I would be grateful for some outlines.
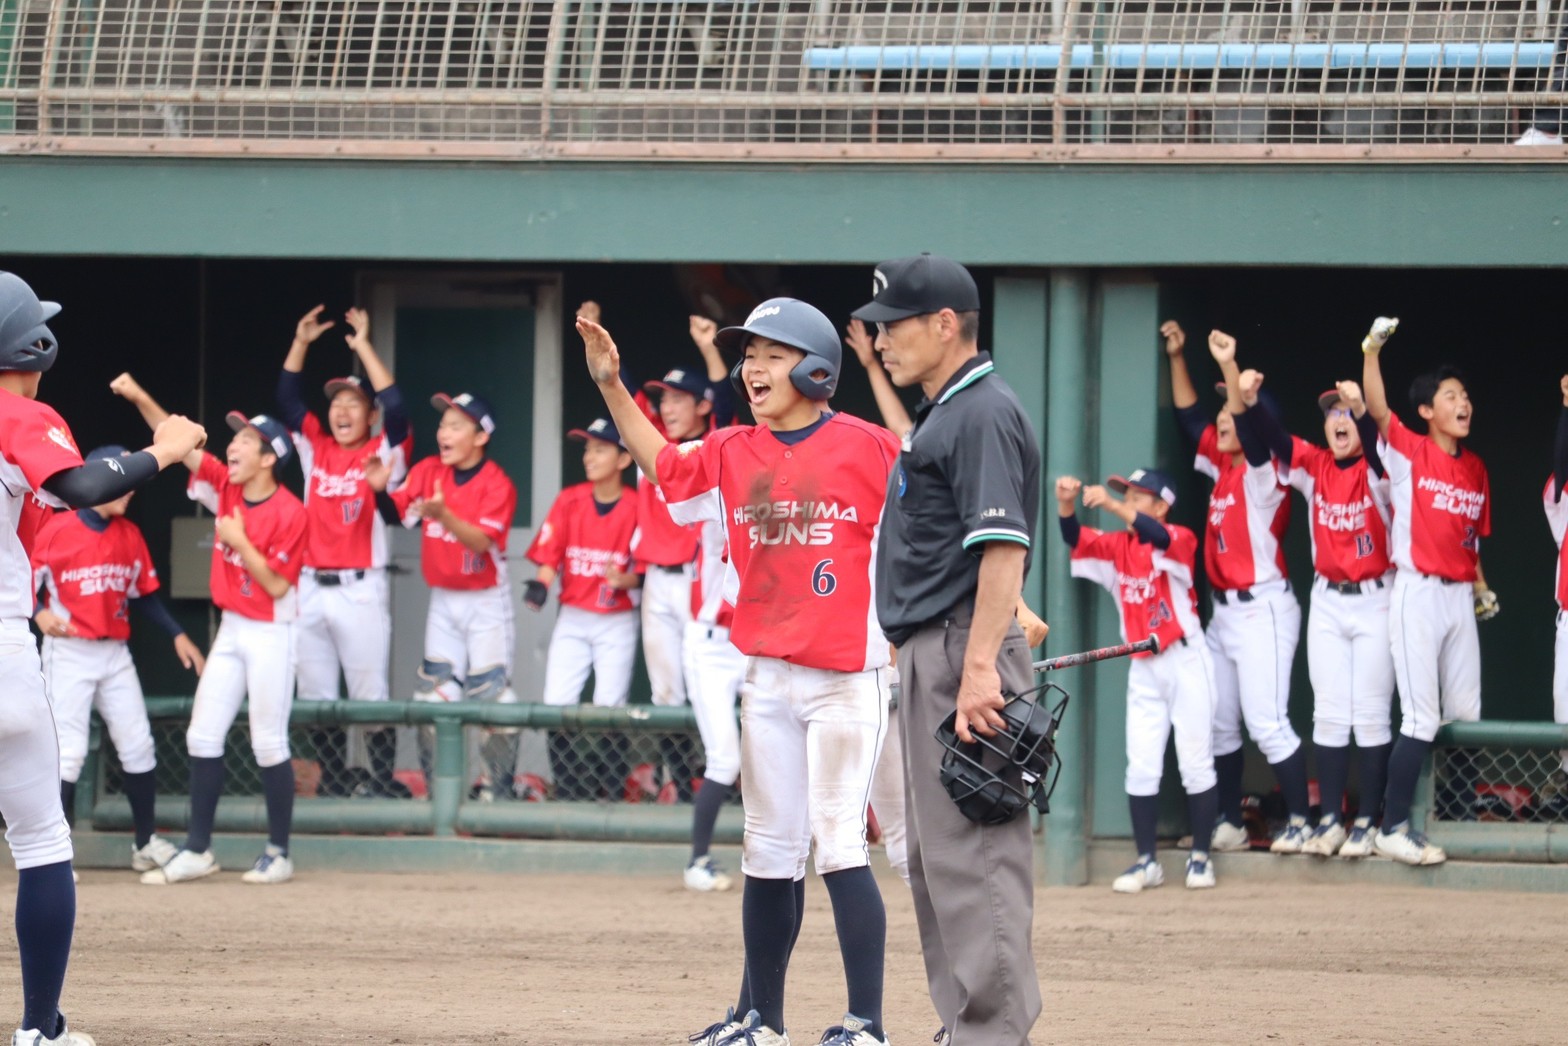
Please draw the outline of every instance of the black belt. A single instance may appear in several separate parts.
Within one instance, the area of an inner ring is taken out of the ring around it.
[[[317,584],[324,587],[335,587],[348,582],[362,580],[366,574],[365,569],[355,569],[351,570],[333,570],[327,571],[315,570],[315,579]]]
[[[683,573],[688,564],[676,564],[672,565],[660,564],[648,564],[653,568],[661,572],[668,573]]]
[[[1343,595],[1351,595],[1367,593],[1385,588],[1385,583],[1380,577],[1361,582],[1349,581],[1330,581],[1324,579],[1328,589]]]
[[[1446,586],[1459,585],[1470,585],[1472,582],[1457,579],[1452,579],[1418,572],[1418,576],[1427,579],[1436,580]]]
[[[1232,596],[1239,603],[1251,603],[1257,598],[1250,589],[1241,589],[1228,591],[1220,589],[1213,589],[1212,594],[1215,601],[1222,605],[1228,605]],[[1287,593],[1291,592],[1291,586],[1287,580],[1283,591]]]

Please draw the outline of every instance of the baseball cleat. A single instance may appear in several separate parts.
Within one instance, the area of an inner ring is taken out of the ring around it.
[[[1378,831],[1375,837],[1374,846],[1377,853],[1403,863],[1414,866],[1437,865],[1446,861],[1446,853],[1440,848],[1426,842],[1424,836],[1409,830],[1408,821],[1396,826],[1393,831]]]
[[[1564,144],[1564,140],[1562,136],[1530,126],[1512,143],[1516,146],[1560,146]]]
[[[688,1042],[696,1046],[713,1046],[724,1041],[731,1035],[741,1029],[742,1025],[737,1019],[733,1008],[729,1008],[724,1019],[711,1025],[699,1032],[688,1037]]]
[[[684,884],[687,889],[698,892],[720,892],[730,890],[733,881],[710,856],[705,855],[694,860],[684,871]]]
[[[1333,856],[1347,839],[1347,832],[1337,819],[1331,816],[1324,818],[1312,832],[1302,847],[1301,852],[1305,854],[1327,858]]]
[[[212,875],[221,870],[211,850],[199,853],[181,849],[161,867],[152,869],[142,874],[141,883],[151,885],[164,885],[195,880]]]
[[[63,1028],[59,1036],[54,1038],[45,1038],[41,1030],[16,1030],[13,1034],[11,1041],[12,1046],[96,1046],[96,1040],[89,1035]]]
[[[1211,852],[1227,852],[1244,851],[1250,849],[1250,838],[1244,827],[1234,824],[1222,818],[1216,825],[1211,840]]]
[[[131,870],[139,872],[145,872],[164,867],[180,850],[171,843],[155,833],[149,839],[146,845],[140,848],[133,846],[131,858]]]
[[[1308,834],[1306,818],[1296,815],[1291,817],[1286,827],[1273,841],[1270,847],[1271,853],[1289,855],[1303,853]]]
[[[1185,884],[1187,889],[1208,889],[1216,886],[1216,878],[1213,866],[1207,855],[1189,857],[1186,866]]]
[[[945,1026],[938,1029],[937,1033],[933,1037],[932,1042],[937,1046],[951,1046],[951,1036]]]
[[[877,1037],[867,1030],[868,1022],[851,1014],[846,1014],[842,1025],[829,1027],[819,1041],[818,1046],[888,1046],[888,1039]]]
[[[1376,831],[1371,826],[1371,817],[1358,817],[1353,823],[1348,837],[1338,849],[1337,854],[1341,859],[1358,859],[1373,855]]]
[[[762,1024],[758,1011],[751,1010],[737,1029],[718,1041],[714,1046],[791,1046],[787,1034],[773,1031]]]
[[[1159,863],[1151,857],[1143,857],[1113,881],[1112,888],[1114,892],[1133,894],[1162,885],[1164,881],[1163,870]]]
[[[247,883],[268,885],[288,882],[293,877],[293,868],[291,860],[281,848],[269,843],[250,870],[244,873],[242,880]]]

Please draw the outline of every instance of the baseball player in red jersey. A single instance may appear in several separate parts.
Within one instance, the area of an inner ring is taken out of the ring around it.
[[[354,375],[330,379],[324,387],[329,401],[326,426],[305,407],[301,375],[310,346],[336,323],[322,320],[319,305],[300,319],[279,377],[277,396],[280,416],[290,430],[306,482],[307,543],[299,587],[300,619],[297,647],[297,689],[300,700],[336,700],[341,672],[350,700],[387,701],[391,628],[387,525],[374,509],[374,494],[364,481],[363,460],[371,452],[390,467],[392,489],[406,477],[413,439],[400,391],[371,343],[368,313],[354,307],[345,316],[352,333],[344,338],[364,369],[365,379]],[[366,732],[371,774],[356,787],[344,765],[346,733],[340,726],[314,729],[313,740],[322,773],[320,793],[330,795],[384,795],[392,793],[397,736],[393,727]]]
[[[1136,655],[1128,671],[1125,781],[1138,860],[1112,882],[1115,892],[1134,893],[1164,884],[1164,875],[1156,856],[1159,787],[1168,739],[1174,731],[1178,766],[1186,793],[1195,842],[1185,870],[1188,889],[1212,888],[1217,880],[1207,850],[1201,846],[1205,831],[1215,823],[1218,798],[1211,745],[1216,698],[1210,654],[1203,641],[1194,586],[1198,541],[1192,530],[1164,521],[1176,498],[1172,481],[1158,469],[1139,469],[1126,478],[1111,476],[1106,486],[1125,497],[1118,501],[1104,486],[1085,486],[1075,477],[1062,477],[1055,482],[1061,534],[1071,549],[1071,574],[1096,582],[1117,597],[1124,642],[1157,637],[1157,653]],[[1103,508],[1124,522],[1127,529],[1111,533],[1079,525],[1073,505],[1080,494],[1086,508]]]
[[[579,319],[590,371],[638,465],[661,488],[676,522],[723,521],[728,530],[730,565],[727,586],[735,611],[729,638],[749,658],[742,693],[743,790],[746,796],[743,921],[747,968],[740,1028],[723,1022],[698,1037],[767,1046],[789,1043],[782,1021],[785,973],[801,916],[806,827],[816,846],[816,864],[832,901],[846,973],[850,1012],[821,1039],[836,1046],[886,1044],[880,1027],[886,915],[869,864],[865,835],[866,798],[886,727],[888,645],[874,617],[871,583],[873,547],[898,441],[884,429],[822,408],[836,386],[842,356],[837,331],[821,312],[795,299],[774,298],[754,308],[745,325],[720,331],[719,346],[744,356],[731,375],[762,424],[720,430],[699,443],[670,446],[641,415],[618,379],[620,356],[604,327]]]
[[[177,657],[200,676],[205,658],[158,598],[159,579],[140,529],[124,516],[132,494],[101,505],[55,514],[39,529],[32,553],[34,588],[46,593],[34,620],[43,636],[42,658],[46,686],[59,734],[62,803],[69,821],[74,807],[75,790],[88,750],[90,717],[95,708],[107,726],[122,767],[124,791],[131,808],[135,838],[130,866],[140,873],[165,865],[178,849],[155,832],[154,744],[140,682],[129,652],[129,607],[136,607],[171,636]],[[131,453],[121,446],[105,446],[88,453],[85,460],[120,459]]]
[[[0,673],[7,682],[4,729],[0,731],[0,811],[17,874],[15,921],[23,999],[23,1018],[10,1039],[12,1046],[94,1046],[93,1037],[69,1030],[58,1003],[70,954],[76,907],[70,831],[61,807],[59,749],[37,649],[27,622],[35,610],[31,566],[19,532],[25,518],[39,519],[32,498],[48,506],[78,508],[114,502],[205,443],[204,429],[184,417],[171,417],[155,430],[152,445],[128,457],[84,462],[63,419],[37,397],[42,376],[55,362],[59,345],[46,323],[61,310],[57,303],[41,301],[25,281],[11,273],[0,273],[0,479],[0,661]]]
[[[587,481],[564,489],[555,499],[526,556],[539,567],[537,577],[526,586],[525,605],[535,612],[543,607],[553,581],[560,578],[560,609],[548,649],[543,701],[552,707],[576,704],[592,669],[594,678],[593,703],[605,707],[623,707],[628,699],[638,637],[637,603],[642,579],[632,568],[632,541],[639,524],[638,498],[624,487],[623,474],[632,461],[611,421],[598,417],[585,428],[571,430],[567,437],[584,442],[583,465]],[[553,731],[548,742],[557,798],[596,799],[596,785],[582,781],[573,765],[573,740],[570,734]],[[606,737],[601,751],[602,779],[613,799],[626,773],[622,738]]]
[[[162,886],[207,877],[220,870],[209,844],[223,786],[225,741],[242,702],[248,700],[251,745],[264,787],[268,826],[268,844],[242,880],[263,886],[291,880],[294,866],[288,854],[295,786],[288,732],[293,697],[298,589],[305,542],[305,512],[299,500],[276,480],[276,471],[293,453],[286,426],[274,417],[230,412],[225,419],[233,433],[223,461],[206,452],[192,452],[184,461],[191,473],[187,495],[215,515],[215,537],[210,580],[213,604],[224,613],[198,685],[186,737],[190,763],[190,816],[185,847],[161,868],[143,873],[143,883]],[[150,425],[157,426],[167,412],[127,373],[111,382],[111,389],[134,405]]]
[[[1289,435],[1270,410],[1249,409],[1235,417],[1242,443],[1257,442],[1279,448],[1277,461],[1307,503],[1315,574],[1307,626],[1307,655],[1314,696],[1314,742],[1322,815],[1302,851],[1317,856],[1365,857],[1370,853],[1392,745],[1391,714],[1395,677],[1388,636],[1389,601],[1394,579],[1388,544],[1391,488],[1376,449],[1378,433],[1357,383],[1345,380],[1317,398],[1324,415],[1325,449]],[[1348,833],[1342,822],[1352,732],[1360,753],[1361,807]],[[1241,378],[1243,389],[1262,380],[1254,371]]]
[[[1390,478],[1392,502],[1391,556],[1397,569],[1391,599],[1389,630],[1402,713],[1401,730],[1390,758],[1383,822],[1374,842],[1377,853],[1414,866],[1442,863],[1447,855],[1410,828],[1409,813],[1416,782],[1442,720],[1477,721],[1481,710],[1480,648],[1476,622],[1497,614],[1497,596],[1487,588],[1479,563],[1480,541],[1490,533],[1489,481],[1484,463],[1461,443],[1470,434],[1473,409],[1461,372],[1446,365],[1416,378],[1410,388],[1410,402],[1429,430],[1424,438],[1408,429],[1389,408],[1379,354],[1398,321],[1379,317],[1363,343],[1363,384],[1367,406],[1384,440],[1380,452]],[[1461,795],[1474,788],[1463,780],[1471,768],[1462,756],[1453,762]]]
[[[1289,816],[1288,825],[1270,846],[1275,853],[1299,853],[1307,840],[1310,804],[1305,752],[1287,716],[1290,675],[1300,627],[1300,609],[1286,576],[1281,542],[1290,518],[1288,491],[1266,446],[1245,448],[1237,436],[1234,415],[1248,408],[1240,394],[1234,339],[1220,331],[1210,333],[1209,348],[1226,377],[1227,403],[1212,424],[1197,405],[1197,397],[1182,352],[1186,336],[1173,320],[1161,327],[1170,364],[1174,405],[1183,429],[1198,447],[1194,468],[1212,481],[1203,559],[1215,602],[1206,638],[1214,668],[1217,700],[1213,751],[1219,790],[1219,818],[1210,846],[1217,851],[1247,849],[1249,841],[1241,820],[1242,722],[1276,774]]]
[[[1555,595],[1557,606],[1553,682],[1554,722],[1568,725],[1568,543],[1564,540],[1568,530],[1568,502],[1563,499],[1564,486],[1568,484],[1568,374],[1559,379],[1563,400],[1563,409],[1559,416],[1553,456],[1553,471],[1543,492],[1543,502],[1552,536],[1558,549],[1555,577]],[[1559,798],[1553,803],[1560,817],[1563,811],[1563,799]],[[1564,773],[1568,775],[1568,749],[1562,755]]]

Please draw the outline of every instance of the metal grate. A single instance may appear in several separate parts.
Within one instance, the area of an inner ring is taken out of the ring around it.
[[[1499,747],[1438,748],[1434,751],[1432,816],[1438,821],[1483,822],[1568,823],[1568,775],[1564,775],[1568,752],[1535,748]]]

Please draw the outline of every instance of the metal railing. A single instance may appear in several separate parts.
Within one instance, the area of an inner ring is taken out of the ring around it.
[[[1453,856],[1482,859],[1568,862],[1568,726],[1533,722],[1450,723],[1439,732],[1429,773],[1424,776],[1418,800],[1429,834]]]
[[[1564,158],[1565,148],[1516,149],[1511,143],[1531,123],[1555,131],[1568,100],[1563,81],[1564,0],[526,0],[0,0],[0,150],[528,158],[605,157],[897,159],[1007,159]]]

